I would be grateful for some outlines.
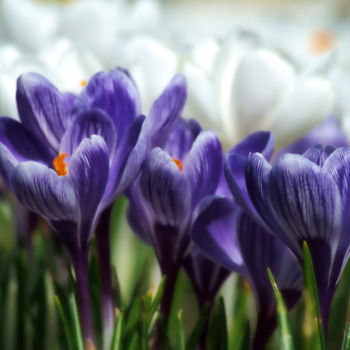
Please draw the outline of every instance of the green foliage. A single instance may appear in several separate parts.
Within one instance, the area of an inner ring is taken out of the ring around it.
[[[282,350],[294,350],[293,338],[291,332],[290,323],[288,315],[288,311],[282,297],[275,280],[270,269],[268,267],[268,273],[270,280],[272,286],[274,291],[277,305],[277,316],[278,320],[279,338],[279,348]]]

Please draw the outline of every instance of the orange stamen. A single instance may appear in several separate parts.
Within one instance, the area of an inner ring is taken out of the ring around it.
[[[85,87],[87,83],[87,81],[86,80],[82,80],[80,83],[81,87]]]
[[[67,166],[65,162],[64,161],[65,157],[69,156],[68,155],[68,153],[62,154],[64,153],[59,153],[59,155],[53,160],[53,164],[56,172],[58,176],[63,176],[67,175]]]
[[[181,172],[182,172],[183,168],[183,166],[182,161],[178,159],[172,158],[172,159],[176,165],[177,165]]]
[[[330,31],[326,29],[322,30],[323,29],[319,30],[318,30],[312,34],[311,41],[311,49],[314,54],[321,54],[329,50],[334,46],[335,42],[335,38],[334,34]]]

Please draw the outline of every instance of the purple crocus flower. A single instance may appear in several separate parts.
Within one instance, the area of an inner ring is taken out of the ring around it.
[[[128,211],[128,220],[131,227],[142,240],[153,246],[163,275],[167,276],[161,310],[165,321],[169,312],[172,296],[177,275],[185,256],[190,252],[190,230],[195,209],[201,200],[208,195],[214,193],[218,185],[222,164],[221,145],[215,134],[210,131],[202,131],[198,123],[193,120],[186,121],[181,119],[176,127],[163,145],[163,149],[159,148],[154,148],[147,160],[138,180],[131,186],[128,192],[130,203]]]
[[[163,142],[180,117],[186,98],[186,82],[182,75],[175,76],[158,99],[154,101],[143,123],[143,116],[138,116],[141,112],[141,103],[139,94],[133,81],[127,72],[117,68],[107,73],[101,72],[94,75],[89,81],[86,87],[78,97],[74,99],[71,95],[65,94],[65,104],[72,110],[72,114],[76,115],[82,111],[93,108],[97,108],[105,112],[113,121],[116,132],[116,145],[111,166],[114,174],[107,185],[104,198],[100,206],[102,214],[99,220],[96,230],[97,246],[99,255],[102,290],[102,306],[104,323],[105,337],[111,340],[113,328],[114,307],[112,297],[109,228],[111,206],[117,197],[125,191],[135,178],[145,158],[152,148]],[[123,172],[118,171],[120,167],[125,168]],[[128,134],[128,127],[134,131]]]
[[[0,118],[0,173],[6,184],[24,206],[46,218],[67,247],[76,274],[79,305],[84,339],[94,341],[88,281],[88,244],[102,211],[113,202],[116,197],[125,190],[137,175],[144,160],[154,140],[162,135],[163,129],[170,127],[176,120],[183,107],[186,94],[186,87],[183,77],[176,76],[163,94],[153,105],[147,118],[141,115],[139,96],[136,86],[126,72],[117,69],[106,73],[97,73],[90,81],[81,95],[74,100],[60,93],[50,82],[40,75],[32,73],[24,74],[17,81],[17,102],[21,123],[5,117]],[[67,114],[67,109],[75,111],[71,114]]]
[[[270,268],[285,299],[288,307],[292,308],[300,297],[302,286],[301,270],[294,255],[280,239],[272,235],[262,226],[254,222],[244,210],[238,206],[231,196],[211,196],[201,203],[197,219],[193,225],[192,238],[195,244],[209,257],[219,264],[242,275],[248,280],[254,291],[258,307],[258,321],[253,343],[253,349],[263,349],[276,325],[276,305],[273,291],[267,273],[267,268]],[[249,136],[230,151],[235,151],[242,159],[253,150],[259,150],[266,154],[271,154],[273,141],[269,132],[259,132]]]
[[[304,240],[308,243],[312,256],[314,264],[324,328],[327,329],[330,304],[340,277],[344,265],[348,258],[349,252],[350,237],[347,230],[348,205],[347,184],[349,180],[347,171],[350,148],[344,147],[337,149],[333,146],[325,146],[317,145],[308,149],[303,155],[293,154],[284,154],[271,166],[268,161],[269,156],[254,152],[242,160],[235,152],[231,152],[226,159],[226,173],[229,185],[236,199],[257,222],[276,235],[294,252],[300,263],[302,262],[302,246]]]

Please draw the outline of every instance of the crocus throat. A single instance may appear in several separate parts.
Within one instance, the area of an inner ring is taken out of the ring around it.
[[[67,175],[67,165],[64,161],[65,157],[69,156],[68,155],[68,153],[62,154],[64,153],[59,153],[59,155],[53,160],[53,164],[56,172],[58,176],[63,176]]]
[[[177,165],[181,172],[182,172],[183,168],[183,166],[182,161],[178,159],[172,158],[172,159],[176,165]]]

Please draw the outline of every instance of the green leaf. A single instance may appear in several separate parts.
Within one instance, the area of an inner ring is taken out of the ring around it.
[[[273,288],[275,294],[277,306],[278,329],[279,331],[279,348],[282,350],[294,350],[293,339],[290,326],[290,321],[288,315],[288,311],[286,307],[281,294],[278,288],[272,273],[270,269],[267,269],[271,284]]]
[[[318,296],[318,292],[314,270],[313,264],[310,252],[306,242],[304,240],[303,249],[303,270],[305,289],[305,296],[306,310],[309,315],[306,315],[306,319],[310,321],[311,329],[312,349],[319,350],[326,350],[322,321]]]
[[[225,310],[224,301],[223,297],[220,297],[216,303],[211,320],[208,337],[207,341],[208,349],[213,350],[221,349],[224,350],[228,348],[228,343],[227,326]]]
[[[125,333],[132,332],[140,319],[141,309],[141,303],[140,298],[139,296],[135,298],[128,313],[127,314],[127,319],[125,327]]]
[[[182,310],[179,310],[178,314],[177,315],[177,349],[180,350],[185,350],[185,338],[183,325],[182,316]]]
[[[60,300],[56,294],[55,297],[55,302],[58,312],[60,318],[63,325],[63,329],[65,334],[69,350],[74,350],[73,341],[72,343],[73,336],[71,332],[71,329],[69,324],[68,319],[62,307]]]
[[[247,281],[242,277],[238,276],[235,286],[234,290],[235,290],[234,298],[232,324],[230,331],[229,338],[229,349],[240,349],[242,345],[246,335],[247,325],[247,311],[249,300],[251,293],[251,289]],[[248,343],[250,340],[249,333],[248,335]]]
[[[165,281],[166,277],[164,275],[158,287],[158,288],[157,292],[151,304],[150,305],[149,310],[146,310],[147,314],[145,322],[146,327],[147,331],[148,331],[151,324],[153,318],[161,302],[163,294]]]
[[[124,322],[124,316],[122,312],[120,312],[117,318],[114,329],[111,347],[111,350],[121,350],[122,348],[122,337]]]
[[[71,293],[69,297],[69,307],[73,322],[73,330],[76,348],[79,350],[84,350],[84,344],[80,325],[79,316],[77,308],[77,306],[75,298],[74,293]]]
[[[350,350],[350,320],[347,324],[344,334],[344,336],[341,350]]]
[[[208,314],[209,312],[209,305],[207,302],[204,307],[202,309],[200,313],[199,318],[192,331],[186,344],[186,350],[195,350],[196,346],[201,335],[202,331],[207,319],[210,315]]]

